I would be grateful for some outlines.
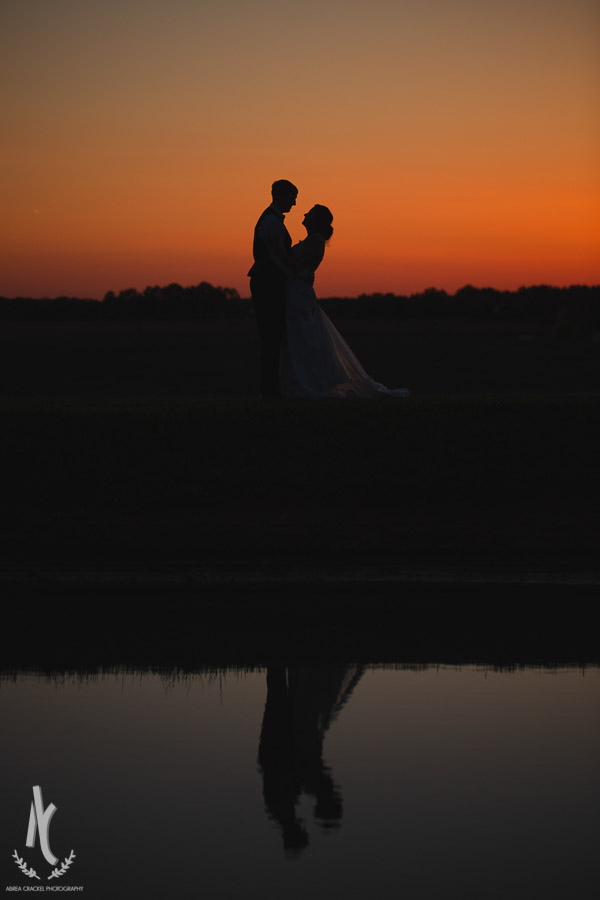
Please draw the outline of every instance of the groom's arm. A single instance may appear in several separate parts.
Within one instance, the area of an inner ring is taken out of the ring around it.
[[[268,219],[273,219],[273,221],[266,221],[262,223],[261,235],[270,256],[274,264],[287,275],[290,276],[301,270],[302,266],[296,260],[289,251],[285,243],[285,232],[282,224],[272,217],[265,217]]]

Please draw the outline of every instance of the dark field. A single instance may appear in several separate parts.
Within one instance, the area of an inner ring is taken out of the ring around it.
[[[165,322],[102,322],[80,323],[0,322],[0,397],[159,398],[254,398],[258,393],[256,328],[252,319],[234,319],[217,321]],[[552,325],[517,323],[458,322],[447,320],[343,320],[336,323],[370,374],[389,386],[408,386],[415,395],[550,393],[600,392],[600,344],[588,340],[559,340]]]
[[[223,573],[249,570],[283,573],[381,571],[387,567],[488,566],[526,571],[538,568],[574,574],[595,569],[598,538],[600,363],[597,342],[557,340],[550,328],[429,321],[340,322],[340,328],[371,375],[391,386],[408,386],[414,394],[409,400],[263,403],[257,399],[255,323],[236,320],[206,323],[13,323],[2,326],[3,513],[0,530],[7,571],[133,568],[137,571],[172,571],[184,565]]]

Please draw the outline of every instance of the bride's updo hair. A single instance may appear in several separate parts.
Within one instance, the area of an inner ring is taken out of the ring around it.
[[[333,216],[330,210],[325,206],[317,204],[312,208],[315,226],[317,231],[322,234],[326,241],[330,239],[333,234],[333,229],[331,224],[333,220]]]

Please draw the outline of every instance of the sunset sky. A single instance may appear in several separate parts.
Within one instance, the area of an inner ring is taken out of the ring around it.
[[[0,179],[0,295],[101,297],[108,291],[155,284],[208,282],[234,288],[247,297],[252,231],[257,216],[268,203],[271,181],[284,176],[299,185],[298,205],[285,219],[294,240],[303,239],[302,216],[317,201],[332,208],[335,232],[315,284],[320,296],[383,292],[410,293],[433,286],[453,291],[467,283],[513,289],[523,284],[600,283],[600,6],[596,0],[193,0],[0,0]]]

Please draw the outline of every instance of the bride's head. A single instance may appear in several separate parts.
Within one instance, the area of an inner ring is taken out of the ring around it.
[[[333,233],[333,229],[331,224],[333,220],[333,215],[327,207],[317,204],[306,214],[302,223],[306,229],[309,235],[315,233],[321,234],[326,241],[330,239]]]

